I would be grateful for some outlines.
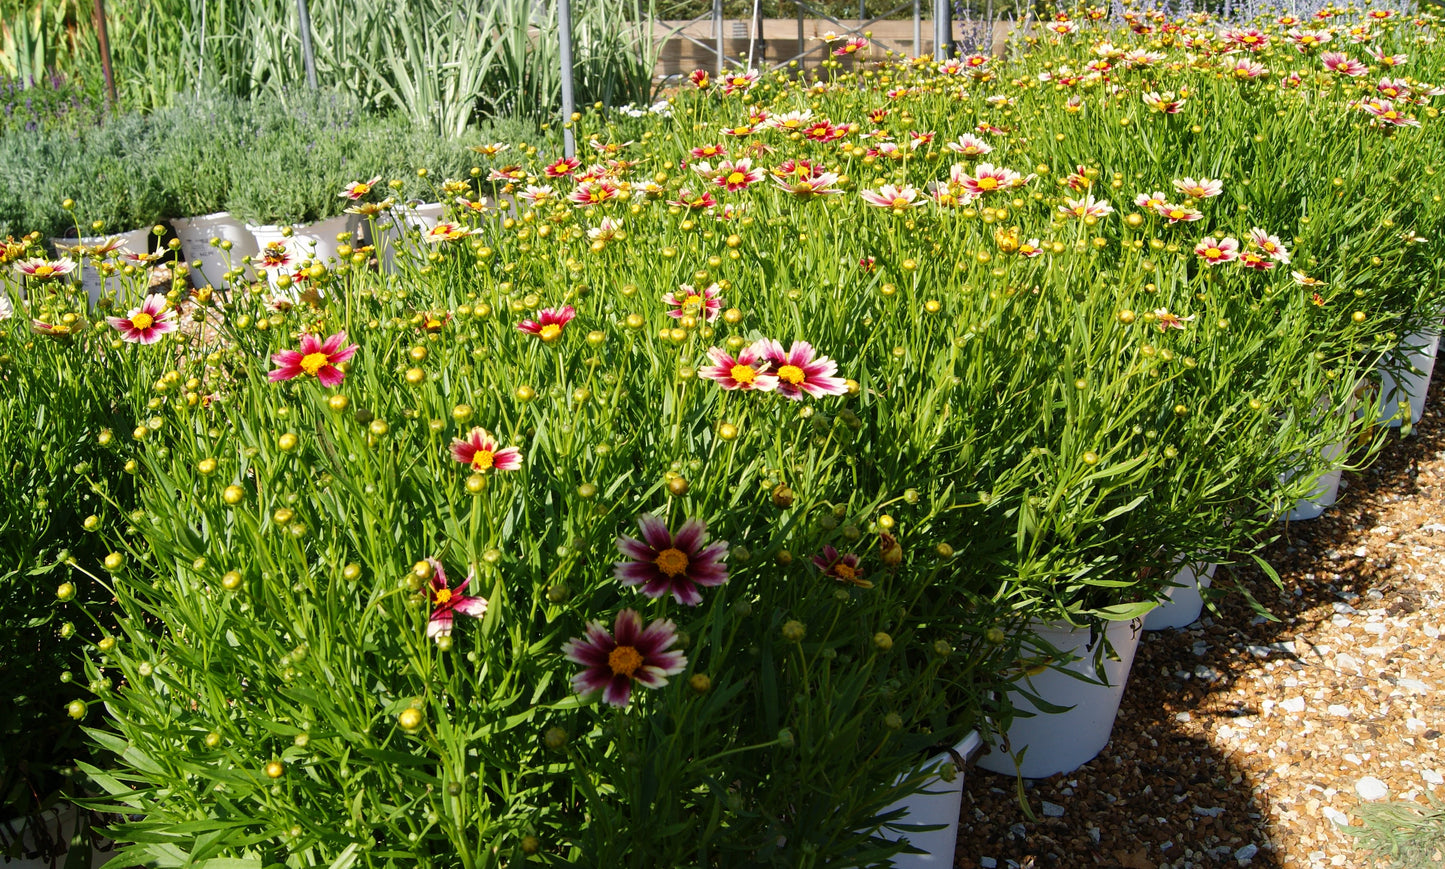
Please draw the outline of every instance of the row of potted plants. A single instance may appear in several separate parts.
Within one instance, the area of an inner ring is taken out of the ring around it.
[[[1011,728],[1061,704],[1039,695],[1040,673],[1074,663],[1122,688],[1134,626],[1168,593],[1181,565],[1245,561],[1345,457],[1364,462],[1384,437],[1359,387],[1406,371],[1396,354],[1440,321],[1438,193],[1400,180],[1433,175],[1440,145],[1428,83],[1408,79],[1410,124],[1378,124],[1364,83],[1288,46],[1290,24],[1242,28],[1145,16],[1125,31],[1068,16],[1020,58],[868,64],[816,86],[769,74],[698,75],[665,114],[578,117],[586,161],[485,142],[475,169],[425,175],[448,211],[433,228],[392,236],[388,185],[350,177],[361,224],[328,261],[303,258],[226,269],[229,280],[147,296],[146,268],[119,271],[95,311],[30,244],[10,251],[5,378],[30,382],[41,406],[52,380],[76,376],[125,422],[94,434],[135,494],[92,468],[70,473],[107,502],[83,523],[109,550],[60,586],[67,635],[87,638],[84,687],[73,700],[107,759],[85,767],[133,860],[232,858],[294,865],[406,858],[448,864],[869,865],[900,859],[910,820],[895,805],[941,774],[974,729],[994,747],[992,767],[1035,775],[1044,744]],[[1387,15],[1373,49],[1433,59],[1433,21],[1398,30]],[[1343,37],[1359,20],[1327,17],[1313,27]],[[479,207],[499,186],[516,210]],[[1249,61],[1294,84],[1266,88]]]

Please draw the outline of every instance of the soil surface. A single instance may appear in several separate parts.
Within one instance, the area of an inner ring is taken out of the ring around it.
[[[1346,472],[1337,505],[1313,521],[1292,523],[1263,556],[1281,574],[1283,592],[1254,567],[1234,566],[1235,577],[1280,620],[1262,619],[1237,592],[1217,600],[1217,609],[1186,628],[1146,633],[1139,647],[1111,741],[1099,757],[1074,772],[1023,784],[1033,820],[1020,807],[1014,778],[971,769],[966,779],[956,866],[970,869],[1254,867],[1276,869],[1373,866],[1339,825],[1359,823],[1353,812],[1365,800],[1411,800],[1427,804],[1427,794],[1445,798],[1445,536],[1445,404],[1438,376],[1423,419],[1408,438],[1395,434],[1373,465],[1360,473]],[[1231,584],[1222,567],[1215,584]]]

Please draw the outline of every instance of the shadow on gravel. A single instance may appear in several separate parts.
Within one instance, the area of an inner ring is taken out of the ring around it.
[[[1423,605],[1420,594],[1386,557],[1370,557],[1359,542],[1373,531],[1385,506],[1417,493],[1417,464],[1445,450],[1445,419],[1440,398],[1433,399],[1415,433],[1403,440],[1395,432],[1374,465],[1360,473],[1346,475],[1338,504],[1314,521],[1294,523],[1262,554],[1284,579],[1283,591],[1253,566],[1236,565],[1238,579],[1279,621],[1259,617],[1236,592],[1218,602],[1216,611],[1187,628],[1147,633],[1139,647],[1113,736],[1101,756],[1075,772],[1025,784],[1027,800],[1037,820],[1029,820],[1018,805],[1014,779],[974,769],[967,777],[956,866],[1034,869],[1199,867],[1250,866],[1259,869],[1281,869],[1285,855],[1277,853],[1269,828],[1272,799],[1299,794],[1271,793],[1272,746],[1253,743],[1248,734],[1264,700],[1280,701],[1293,673],[1323,665],[1324,659],[1300,636],[1318,623],[1383,600],[1390,615],[1404,615]],[[1271,660],[1274,687],[1230,691]],[[1310,746],[1292,745],[1292,755],[1310,757]],[[1253,772],[1248,774],[1234,759],[1247,755]]]

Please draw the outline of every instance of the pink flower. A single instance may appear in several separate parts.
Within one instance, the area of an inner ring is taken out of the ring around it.
[[[912,206],[918,195],[918,190],[908,185],[900,187],[892,184],[884,184],[877,191],[864,189],[860,194],[864,201],[871,205],[891,209],[897,212],[904,210]]]
[[[1239,244],[1236,239],[1229,237],[1217,240],[1212,237],[1204,237],[1193,251],[1204,260],[1206,264],[1210,266],[1234,261],[1238,258]]]
[[[1290,254],[1278,237],[1268,233],[1263,229],[1256,227],[1250,229],[1250,241],[1253,246],[1275,261],[1287,265],[1290,261]]]
[[[964,133],[956,141],[947,143],[946,148],[950,151],[968,156],[979,156],[988,154],[993,150],[992,146],[970,133]]]
[[[1200,211],[1188,206],[1166,202],[1156,206],[1154,210],[1158,215],[1167,219],[1170,224],[1181,222],[1192,222],[1202,219],[1203,215]]]
[[[1211,198],[1221,194],[1223,188],[1221,180],[1214,180],[1206,178],[1196,179],[1187,177],[1182,179],[1174,180],[1172,184],[1176,190],[1191,198],[1198,199]]]
[[[1095,200],[1092,194],[1087,194],[1082,199],[1065,199],[1065,204],[1058,207],[1060,213],[1067,217],[1080,219],[1090,217],[1098,218],[1111,214],[1114,210],[1107,200]]]
[[[559,308],[547,308],[539,311],[537,320],[525,320],[517,324],[517,330],[536,335],[545,343],[550,343],[559,337],[568,323],[576,316],[576,310],[570,306],[563,306]]]
[[[18,273],[35,280],[49,280],[59,278],[72,272],[75,268],[75,262],[68,258],[63,258],[53,261],[36,258],[31,258],[16,262],[15,268]]]
[[[581,163],[579,159],[575,158],[569,158],[563,157],[544,167],[544,174],[549,178],[560,178],[570,175],[580,167]]]
[[[672,620],[656,620],[644,629],[640,615],[635,610],[625,609],[618,613],[612,634],[599,622],[589,622],[585,638],[570,639],[561,649],[565,658],[586,668],[572,678],[573,689],[583,696],[601,691],[603,702],[622,708],[629,704],[634,682],[646,688],[658,688],[667,684],[667,677],[682,672],[688,664],[682,651],[668,651],[677,639],[676,628]]]
[[[762,180],[765,175],[761,169],[753,167],[750,159],[745,158],[734,161],[723,160],[714,174],[714,183],[731,192],[744,190],[749,186]]]
[[[1195,315],[1181,317],[1168,311],[1164,308],[1159,308],[1153,312],[1160,332],[1172,329],[1185,330],[1185,323],[1195,320]]]
[[[481,427],[473,427],[464,439],[453,439],[451,446],[452,457],[458,462],[469,464],[472,470],[480,473],[493,470],[502,471],[518,470],[522,465],[520,449],[516,447],[501,448],[491,434]]]
[[[376,184],[380,182],[382,176],[376,176],[365,182],[350,182],[346,186],[338,195],[340,198],[344,198],[352,201],[357,201],[369,194]]]
[[[1007,190],[1027,183],[1019,173],[1003,167],[996,167],[989,163],[980,163],[972,175],[963,174],[958,179],[965,190],[975,196]]]
[[[338,366],[352,358],[358,349],[357,345],[344,346],[347,337],[344,331],[330,336],[323,342],[309,332],[300,336],[301,350],[285,350],[272,355],[272,361],[281,367],[269,372],[271,382],[293,379],[304,374],[316,376],[321,385],[328,387],[338,386],[344,380],[344,373]]]
[[[628,560],[614,563],[614,575],[625,586],[640,586],[643,594],[654,600],[670,594],[681,605],[696,606],[702,601],[697,586],[714,587],[727,582],[727,571],[722,562],[729,548],[726,541],[708,542],[705,523],[699,519],[686,520],[675,535],[670,533],[661,518],[648,514],[637,517],[642,539],[619,537],[616,546]]]
[[[154,294],[146,296],[139,307],[132,309],[126,317],[107,317],[107,322],[121,333],[123,340],[133,343],[152,344],[160,340],[162,335],[176,330],[174,310],[169,309],[164,295]]]
[[[687,284],[680,285],[678,293],[669,292],[663,299],[663,303],[673,306],[673,310],[667,312],[671,318],[680,319],[685,316],[701,316],[707,321],[714,321],[721,311],[722,303],[721,291],[719,285],[714,283],[700,291]]]
[[[706,352],[713,364],[701,367],[698,372],[700,376],[718,383],[724,390],[771,391],[778,387],[777,375],[768,372],[769,363],[760,359],[760,350],[756,344],[739,351],[737,358],[733,357],[724,350],[715,346]]]
[[[802,341],[794,341],[786,352],[778,341],[770,339],[762,339],[755,346],[763,355],[777,381],[777,392],[790,399],[801,400],[805,394],[816,399],[828,395],[840,395],[847,392],[846,380],[836,377],[837,363],[825,356],[816,356],[812,344]]]
[[[1368,72],[1368,68],[1361,62],[1349,58],[1341,52],[1327,52],[1321,55],[1321,61],[1325,68],[1335,73],[1351,77],[1363,76]]]
[[[832,545],[825,545],[820,555],[813,557],[812,562],[825,575],[830,576],[842,582],[864,588],[871,588],[874,584],[863,577],[863,573],[858,567],[859,559],[856,554],[841,555]]]
[[[454,589],[450,587],[441,563],[436,558],[427,558],[427,563],[433,568],[428,589],[428,598],[435,607],[428,621],[427,636],[433,639],[450,636],[453,626],[454,616],[457,612],[477,619],[484,615],[488,604],[484,598],[461,594],[474,579],[474,575],[470,572],[464,581]]]

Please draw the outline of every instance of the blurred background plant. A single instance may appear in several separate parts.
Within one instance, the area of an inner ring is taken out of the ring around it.
[[[1428,805],[1410,801],[1394,801],[1379,803],[1363,803],[1355,809],[1355,814],[1360,820],[1360,826],[1342,826],[1345,831],[1355,836],[1357,848],[1366,853],[1375,866],[1391,869],[1424,869],[1445,864],[1445,803],[1431,793]]]

